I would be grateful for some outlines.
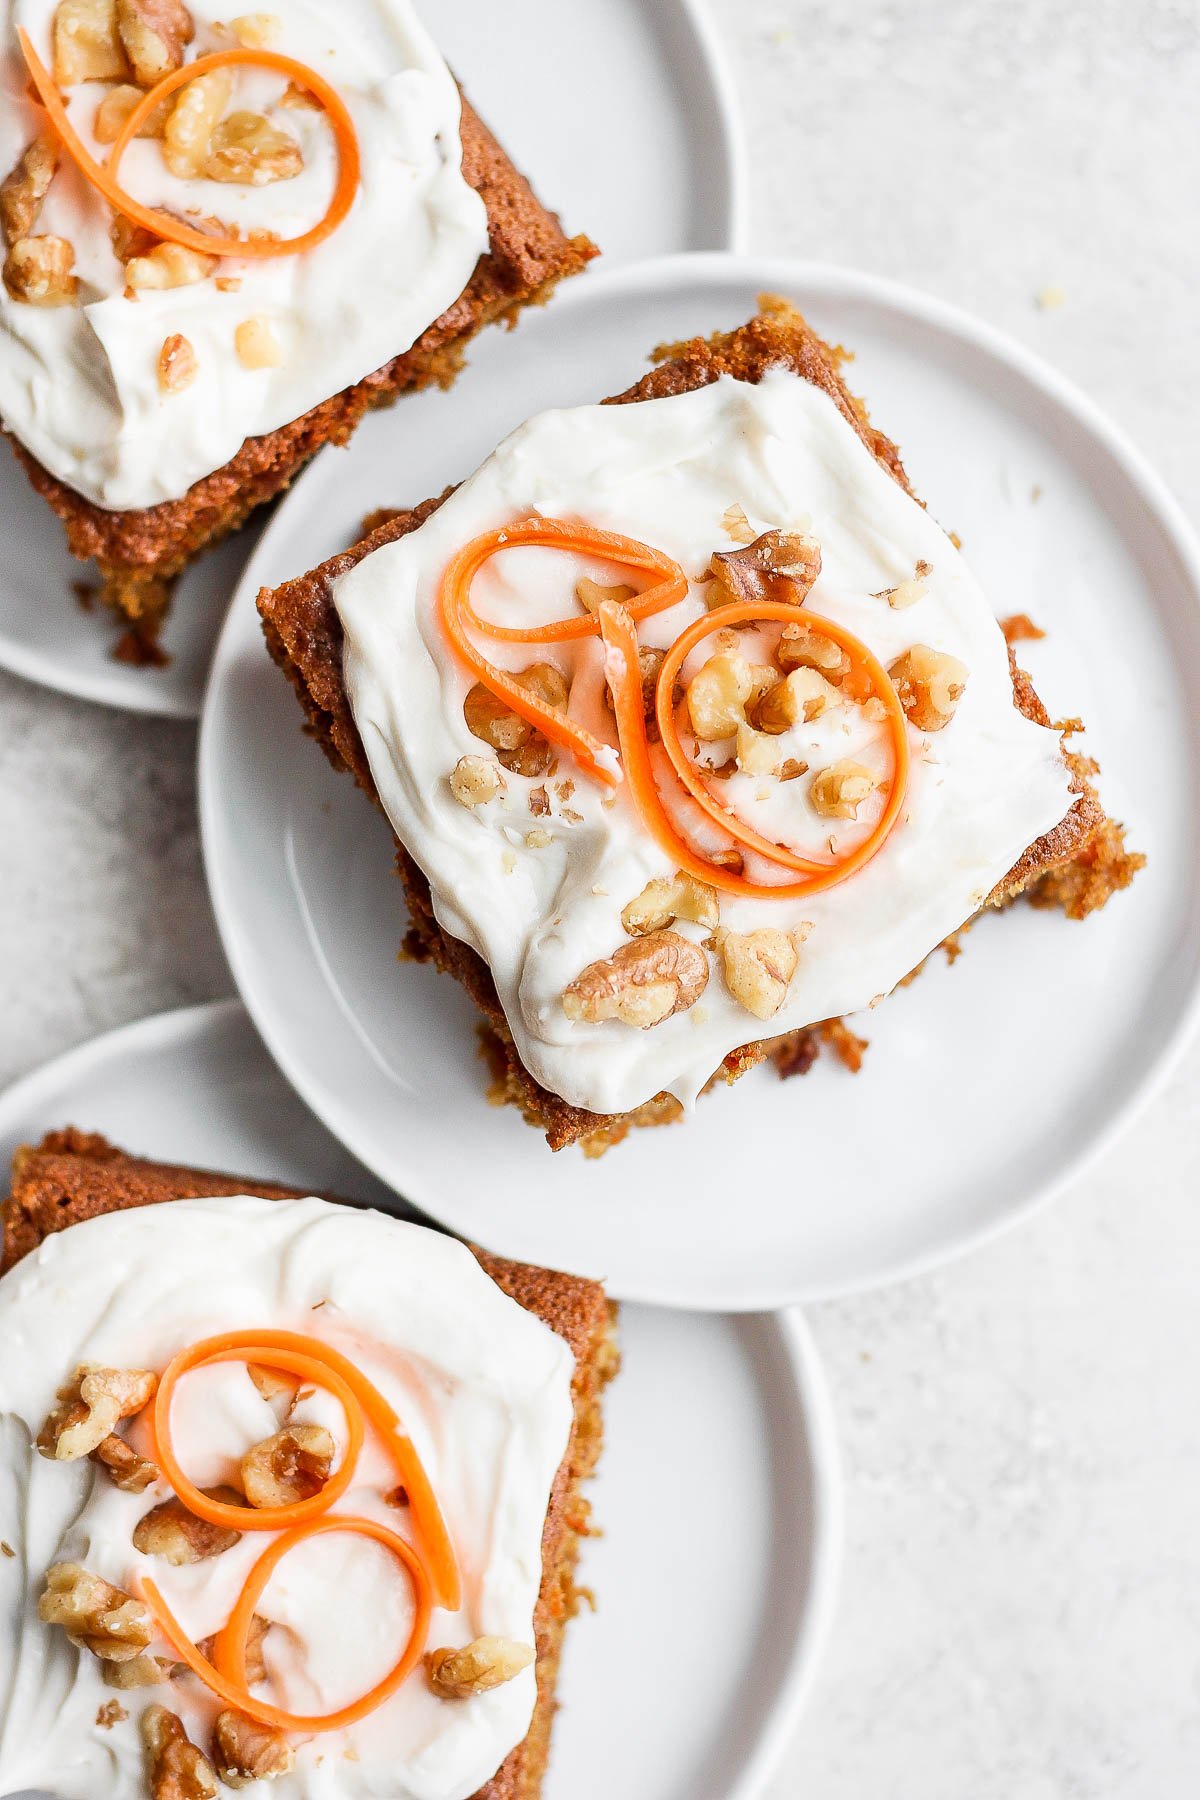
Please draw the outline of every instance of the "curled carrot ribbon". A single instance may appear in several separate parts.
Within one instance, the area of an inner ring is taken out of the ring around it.
[[[257,1721],[280,1729],[315,1731],[339,1728],[365,1716],[391,1696],[416,1666],[425,1645],[434,1603],[454,1612],[461,1605],[461,1580],[449,1533],[419,1455],[390,1404],[356,1366],[325,1342],[294,1333],[266,1330],[219,1334],[180,1351],[160,1377],[154,1404],[153,1433],[156,1461],[182,1503],[200,1518],[242,1532],[282,1532],[253,1566],[225,1627],[219,1632],[211,1661],[186,1636],[153,1580],[143,1576],[140,1589],[157,1625],[177,1655],[219,1697]],[[246,1678],[246,1640],[257,1602],[276,1567],[292,1550],[312,1536],[342,1531],[377,1541],[403,1566],[414,1592],[414,1620],[406,1647],[389,1673],[364,1696],[328,1715],[295,1715],[253,1696]],[[330,1392],[344,1410],[348,1443],[338,1468],[315,1496],[283,1507],[248,1508],[214,1500],[197,1488],[181,1467],[171,1439],[171,1408],[179,1379],[195,1370],[227,1362],[252,1363],[300,1377]],[[402,1479],[418,1538],[418,1547],[371,1519],[330,1513],[349,1488],[370,1425]]]
[[[787,602],[749,601],[725,605],[695,621],[675,638],[658,672],[654,708],[663,747],[674,778],[703,814],[733,844],[800,880],[760,883],[699,853],[676,825],[664,801],[652,760],[646,728],[637,622],[685,599],[689,583],[678,563],[638,540],[549,518],[532,518],[481,535],[463,547],[447,567],[439,593],[440,618],[453,651],[485,687],[554,743],[572,752],[586,772],[613,788],[623,774],[634,805],[649,833],[679,868],[722,891],[759,898],[789,899],[811,895],[847,879],[879,852],[898,820],[907,788],[909,755],[905,715],[889,676],[865,644],[844,628]],[[847,689],[858,701],[876,697],[882,704],[889,754],[886,803],[874,827],[843,852],[833,851],[827,861],[805,857],[763,836],[722,803],[684,750],[676,720],[676,683],[687,656],[707,637],[728,625],[802,622],[837,645],[850,661]],[[525,628],[502,627],[481,618],[471,606],[470,587],[481,568],[502,549],[547,546],[599,558],[652,580],[631,602],[602,601],[597,611]],[[617,727],[620,762],[614,769],[613,749],[559,710],[545,704],[476,649],[471,632],[499,641],[544,644],[601,636]]]
[[[361,161],[356,132],[349,111],[337,91],[315,71],[295,59],[266,49],[238,48],[203,56],[168,74],[149,90],[131,113],[110,152],[107,166],[93,158],[70,122],[66,107],[51,75],[38,56],[26,31],[18,26],[18,40],[34,86],[68,155],[88,182],[123,216],[163,239],[215,257],[267,258],[300,253],[315,247],[331,235],[348,215],[360,183]],[[247,238],[210,235],[165,212],[144,205],[119,184],[117,174],[123,156],[139,130],[165,98],[202,75],[220,68],[261,67],[286,77],[315,98],[327,116],[336,141],[339,171],[330,203],[321,219],[307,231],[288,240],[265,235]]]

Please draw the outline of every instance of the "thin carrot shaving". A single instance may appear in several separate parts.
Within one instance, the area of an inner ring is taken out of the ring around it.
[[[433,1589],[421,1558],[401,1536],[369,1518],[337,1515],[313,1520],[288,1531],[275,1540],[253,1566],[226,1625],[218,1633],[211,1662],[190,1642],[153,1581],[144,1576],[140,1583],[143,1598],[162,1633],[177,1656],[224,1702],[260,1723],[283,1731],[318,1732],[344,1728],[368,1715],[390,1698],[417,1666],[427,1640],[433,1604]],[[385,1677],[360,1698],[326,1715],[295,1714],[256,1697],[248,1686],[245,1643],[261,1595],[278,1565],[291,1551],[317,1535],[342,1532],[366,1537],[383,1545],[404,1566],[412,1586],[415,1606],[412,1628],[404,1651]]]
[[[559,747],[571,752],[586,771],[606,786],[615,787],[621,778],[610,748],[564,713],[542,702],[511,675],[494,665],[477,649],[468,632],[473,631],[501,641],[537,644],[578,640],[599,635],[599,619],[585,613],[527,628],[501,627],[479,618],[470,604],[470,590],[475,577],[491,558],[503,550],[528,547],[552,548],[596,557],[613,563],[648,582],[626,609],[631,619],[641,619],[666,609],[687,597],[688,581],[678,563],[637,540],[563,521],[533,517],[481,535],[462,548],[448,566],[440,588],[439,608],[444,630],[457,655],[487,689]]]
[[[241,47],[201,57],[168,74],[144,95],[127,119],[104,166],[92,156],[73,127],[61,95],[24,29],[18,27],[18,40],[33,83],[67,154],[87,180],[121,215],[163,239],[215,257],[264,258],[298,254],[316,247],[333,233],[348,215],[359,187],[361,165],[357,134],[347,107],[333,86],[309,66],[272,50]],[[139,130],[164,99],[199,76],[226,67],[255,67],[278,73],[311,94],[324,110],[334,135],[338,160],[338,176],[327,211],[312,228],[293,238],[281,239],[266,235],[242,238],[209,235],[166,212],[144,205],[118,183],[120,161]]]
[[[878,852],[897,820],[906,792],[909,757],[906,719],[894,687],[884,668],[861,641],[838,625],[797,606],[771,601],[747,601],[726,606],[697,620],[674,641],[661,666],[656,689],[656,715],[663,746],[675,774],[709,819],[729,834],[736,844],[809,879],[790,888],[770,886],[771,896],[817,892],[848,878]],[[891,756],[886,804],[876,825],[846,852],[833,854],[828,862],[806,858],[762,836],[715,797],[684,750],[676,723],[675,684],[686,658],[697,645],[721,628],[764,621],[783,623],[802,622],[846,653],[850,666],[847,682],[864,699],[876,696],[883,706]],[[761,894],[764,888],[750,882],[749,891]]]
[[[346,1358],[326,1343],[290,1332],[266,1330],[219,1334],[185,1349],[172,1360],[160,1379],[154,1402],[155,1459],[184,1505],[202,1519],[241,1531],[269,1531],[304,1526],[327,1512],[350,1487],[368,1421],[379,1436],[406,1490],[439,1605],[457,1611],[461,1597],[460,1577],[446,1525],[419,1456],[394,1410],[369,1380]],[[171,1407],[179,1379],[198,1368],[226,1362],[254,1363],[298,1375],[335,1395],[347,1418],[348,1444],[340,1465],[316,1496],[286,1507],[250,1509],[215,1501],[194,1485],[180,1466],[171,1441]]]

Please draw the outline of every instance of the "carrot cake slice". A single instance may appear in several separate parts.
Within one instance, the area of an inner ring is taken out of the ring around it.
[[[344,0],[327,8],[276,0],[269,11],[239,15],[205,0],[0,0],[0,49],[7,100],[0,112],[0,223],[4,235],[0,315],[0,421],[31,481],[62,520],[73,555],[97,561],[104,598],[127,622],[122,654],[151,658],[172,582],[188,562],[282,490],[317,448],[346,440],[366,410],[410,388],[451,382],[475,331],[545,297],[596,253],[586,238],[567,238],[466,101],[408,0]]]
[[[71,1128],[18,1153],[3,1216],[0,1345],[0,1790],[41,1789],[67,1800],[204,1800],[263,1779],[285,1799],[535,1800],[542,1790],[564,1625],[575,1608],[574,1563],[590,1510],[581,1489],[601,1449],[601,1391],[616,1367],[612,1311],[598,1284],[487,1256],[429,1229],[266,1183],[141,1160]]]
[[[843,384],[838,358],[783,301],[734,332],[660,350],[656,369],[612,403],[544,413],[519,428],[456,491],[391,518],[346,554],[258,598],[269,649],[292,680],[322,746],[381,805],[395,833],[412,923],[407,947],[457,975],[488,1017],[500,1096],[515,1100],[556,1149],[575,1140],[601,1150],[630,1125],[674,1118],[719,1074],[730,1079],[773,1049],[785,1070],[803,1069],[841,1015],[878,1001],[977,912],[1026,892],[1081,916],[1128,882],[1137,865],[1092,787],[1094,766],[1065,749],[958,548],[913,495],[897,453]]]

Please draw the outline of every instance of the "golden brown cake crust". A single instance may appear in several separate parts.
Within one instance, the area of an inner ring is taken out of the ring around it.
[[[384,520],[359,543],[297,579],[260,593],[258,604],[268,648],[297,691],[311,729],[335,767],[347,769],[378,805],[378,798],[342,678],[342,630],[332,598],[333,582],[374,550],[416,528],[446,499],[448,492]],[[870,423],[864,405],[848,391],[840,372],[844,353],[822,342],[788,302],[764,298],[762,313],[735,331],[659,349],[656,366],[609,404],[633,403],[701,388],[725,374],[757,382],[769,368],[784,367],[827,392],[878,460],[908,492],[912,492],[895,445]],[[443,931],[434,919],[428,881],[397,839],[397,861],[412,921],[405,948],[457,978],[486,1017],[495,1096],[515,1102],[555,1150],[580,1140],[598,1152],[623,1136],[631,1124],[667,1123],[678,1116],[678,1105],[662,1094],[631,1114],[604,1116],[573,1106],[544,1088],[523,1068],[508,1031],[489,970],[475,951]],[[1102,827],[1120,833],[1106,818],[1089,780],[1091,766],[1069,758],[1077,801],[1061,823],[1028,848],[986,903],[999,906],[1079,856]],[[750,1043],[729,1056],[716,1077],[730,1081],[771,1054],[784,1057],[787,1072],[802,1072],[815,1059],[823,1028]],[[1009,653],[1016,706],[1041,724],[1051,722],[1027,677]],[[1127,873],[1112,861],[1092,887],[1125,885],[1139,859],[1126,859]]]
[[[543,1580],[535,1610],[538,1698],[530,1731],[472,1800],[536,1800],[540,1794],[555,1706],[555,1689],[564,1628],[576,1605],[574,1570],[581,1539],[588,1535],[589,1503],[580,1489],[593,1470],[602,1446],[601,1394],[617,1367],[613,1323],[615,1315],[599,1283],[492,1256],[475,1248],[482,1269],[516,1302],[564,1338],[575,1360],[573,1432],[552,1488],[542,1539]],[[0,1272],[7,1272],[48,1235],[104,1213],[181,1199],[244,1194],[287,1201],[302,1192],[287,1186],[131,1157],[101,1136],[69,1127],[48,1133],[37,1146],[22,1147],[14,1157],[11,1194],[2,1204],[3,1242]]]
[[[30,481],[63,522],[73,556],[97,561],[105,584],[103,597],[130,618],[143,642],[152,643],[169,595],[169,582],[201,551],[240,525],[255,508],[278,495],[320,447],[345,443],[366,411],[408,390],[434,384],[449,385],[461,364],[467,343],[485,325],[547,298],[558,281],[581,270],[597,251],[586,237],[566,238],[556,216],[544,207],[464,97],[461,124],[464,177],[486,202],[490,245],[460,298],[402,355],[289,424],[246,442],[228,464],[194,484],[181,499],[144,509],[113,512],[98,507],[50,474],[14,437],[9,440]]]

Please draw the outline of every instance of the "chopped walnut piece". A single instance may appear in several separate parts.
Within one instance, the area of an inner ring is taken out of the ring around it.
[[[225,1552],[240,1540],[240,1533],[233,1528],[214,1524],[191,1513],[179,1498],[173,1496],[146,1513],[135,1526],[132,1538],[134,1547],[143,1554],[161,1558],[172,1566],[185,1566],[208,1560]],[[209,1498],[229,1504],[241,1505],[241,1496],[231,1489],[217,1487],[202,1490]]]
[[[246,1500],[251,1506],[261,1508],[287,1506],[312,1497],[320,1491],[329,1477],[335,1450],[333,1436],[322,1426],[296,1423],[251,1448],[242,1459],[241,1471]]]
[[[851,668],[850,658],[838,645],[808,624],[797,622],[784,625],[775,654],[780,667],[786,672],[802,667],[814,668],[835,686],[841,686]]]
[[[293,1748],[283,1733],[256,1722],[235,1710],[224,1710],[216,1718],[213,1737],[213,1759],[218,1776],[227,1786],[237,1789],[261,1780],[271,1780],[288,1773],[294,1768],[295,1756]]]
[[[182,65],[184,48],[194,37],[194,22],[182,0],[116,0],[116,20],[120,40],[136,80],[142,87],[149,88]]]
[[[237,111],[222,120],[212,133],[211,148],[202,173],[210,180],[253,186],[263,186],[296,177],[303,169],[303,159],[299,143],[263,115],[249,111]]]
[[[737,1003],[756,1017],[763,1020],[773,1017],[783,1004],[798,963],[797,943],[793,935],[775,928],[762,928],[748,933],[718,932],[714,946],[721,956],[728,990]]]
[[[285,1410],[289,1410],[296,1397],[300,1383],[295,1375],[260,1364],[250,1363],[246,1365],[246,1372],[260,1396],[270,1404],[286,1403]]]
[[[256,1613],[252,1617],[246,1640],[246,1677],[248,1685],[252,1686],[265,1682],[267,1675],[264,1648],[265,1639],[270,1627],[270,1620]]]
[[[118,1662],[105,1661],[102,1668],[102,1678],[105,1685],[121,1691],[131,1691],[164,1683],[169,1679],[173,1664],[167,1660],[146,1654],[141,1654],[128,1661]]]
[[[554,840],[551,834],[541,828],[535,828],[525,834],[525,843],[527,847],[534,849],[541,849],[549,847]]]
[[[739,550],[731,552],[714,552],[709,563],[712,583],[707,602],[711,609],[737,602],[781,601],[798,605],[803,603],[819,575],[821,567],[821,550],[813,539],[775,529],[767,531]]]
[[[145,1753],[151,1800],[216,1800],[218,1789],[217,1779],[211,1764],[199,1749],[189,1740],[179,1717],[160,1705],[151,1705],[141,1715],[140,1732]]]
[[[198,372],[198,363],[195,352],[189,340],[180,333],[170,334],[160,349],[157,366],[157,377],[160,390],[165,393],[178,393],[190,386]]]
[[[618,947],[611,957],[590,963],[564,990],[562,1004],[566,1017],[577,1022],[595,1023],[613,1020],[646,1030],[694,1004],[708,983],[709,967],[703,950],[670,930],[658,930]]]
[[[519,775],[534,777],[547,773],[553,759],[552,749],[544,735],[480,683],[475,683],[464,700],[464,717],[469,731],[496,750],[498,761],[508,770]],[[552,664],[538,662],[513,678],[533,693],[544,705],[560,710],[566,707],[569,696],[568,686],[560,671]]]
[[[534,817],[548,816],[551,811],[549,796],[545,785],[540,785],[529,792],[529,810]]]
[[[281,31],[281,22],[278,15],[262,12],[238,16],[229,22],[229,31],[238,44],[248,48],[268,48],[279,39]]]
[[[124,1722],[129,1716],[128,1712],[118,1701],[112,1700],[102,1703],[98,1709],[96,1717],[96,1724],[99,1728],[107,1730],[117,1723]]]
[[[724,649],[711,656],[689,683],[686,692],[687,709],[693,731],[702,741],[716,741],[733,735],[745,719],[747,706],[756,702],[778,679],[774,669],[749,663],[736,651]]]
[[[195,179],[202,175],[210,152],[213,133],[230,99],[231,83],[227,69],[219,68],[198,76],[183,87],[167,122],[164,135],[164,158],[171,173],[183,179]]]
[[[38,1601],[38,1616],[44,1623],[61,1626],[72,1643],[92,1651],[101,1660],[127,1663],[140,1655],[149,1645],[155,1628],[146,1605],[88,1572],[81,1564],[59,1563],[48,1571],[45,1589]]]
[[[743,721],[737,728],[735,757],[738,769],[745,774],[755,776],[773,776],[777,774],[782,762],[782,749],[777,737],[759,732]]]
[[[824,817],[855,819],[862,804],[878,787],[877,777],[868,767],[851,759],[842,759],[815,773],[809,787],[810,799],[815,810]]]
[[[69,1461],[89,1456],[111,1434],[120,1421],[141,1411],[154,1396],[158,1378],[152,1371],[115,1369],[97,1365],[79,1365],[68,1383],[57,1391],[58,1407],[49,1415],[38,1434],[37,1447],[41,1454],[53,1460]]]
[[[129,117],[145,96],[141,88],[128,84],[121,84],[111,89],[99,103],[93,121],[93,135],[100,144],[113,144],[120,135]],[[156,107],[136,134],[140,139],[163,138],[173,101],[169,98]]]
[[[113,1433],[104,1439],[91,1454],[91,1460],[100,1464],[105,1468],[114,1485],[124,1492],[142,1493],[158,1479],[159,1472],[154,1463],[142,1457],[119,1434]]]
[[[624,604],[636,597],[637,590],[626,584],[601,584],[583,576],[577,581],[575,591],[577,599],[587,612],[593,614],[598,613],[600,605],[606,600],[618,604]]]
[[[642,936],[668,927],[681,919],[712,929],[719,923],[719,901],[716,891],[683,871],[677,871],[672,878],[655,878],[648,883],[637,897],[626,905],[621,914],[622,926],[632,936]]]
[[[961,661],[948,653],[937,651],[926,645],[915,644],[887,670],[906,716],[916,729],[926,732],[940,731],[951,721],[967,682],[968,670]]]
[[[734,503],[727,508],[721,519],[721,525],[727,536],[742,544],[749,544],[754,541],[755,535],[744,509],[740,504]]]
[[[838,704],[842,697],[838,690],[813,667],[802,666],[792,670],[765,693],[753,709],[752,722],[757,730],[773,735],[780,735],[800,723],[809,723],[823,713],[829,706]]]
[[[125,265],[125,285],[132,290],[165,290],[193,284],[207,278],[218,265],[218,259],[179,244],[164,242],[155,245],[144,254],[132,257]]]
[[[60,150],[58,138],[48,135],[36,138],[27,146],[19,160],[0,185],[0,222],[9,243],[28,236],[33,232],[45,197],[58,165]]]
[[[535,1662],[535,1651],[532,1646],[504,1638],[484,1636],[459,1649],[442,1648],[427,1652],[425,1662],[429,1685],[438,1696],[449,1699],[466,1698],[486,1692],[511,1680]]]
[[[293,82],[289,82],[288,86],[276,104],[281,107],[320,110],[320,103],[310,91]]]
[[[459,759],[449,778],[451,791],[455,800],[464,807],[471,808],[486,804],[502,792],[505,785],[496,759],[473,755],[465,755]]]
[[[924,596],[926,589],[925,581],[915,578],[909,578],[887,591],[885,597],[889,606],[896,610],[904,610],[916,603]]]
[[[793,758],[789,758],[782,763],[778,772],[778,780],[783,781],[793,780],[808,772],[809,764],[805,761]]]
[[[126,58],[118,35],[115,0],[61,0],[54,14],[52,33],[52,59],[55,84],[61,89],[83,82],[119,80],[127,76]]]
[[[282,360],[282,351],[269,319],[262,315],[256,315],[240,323],[236,328],[234,336],[235,348],[239,360],[245,368],[254,370],[281,366]]]
[[[67,239],[52,235],[21,237],[11,243],[3,268],[4,284],[12,298],[36,306],[55,306],[73,303],[77,297],[78,281],[74,271],[74,248]]]
[[[656,693],[659,674],[666,652],[642,645],[638,651],[643,703],[643,711],[651,741],[657,741],[658,737],[656,713]],[[609,712],[613,711],[611,691],[606,683],[603,691],[604,703]]]

